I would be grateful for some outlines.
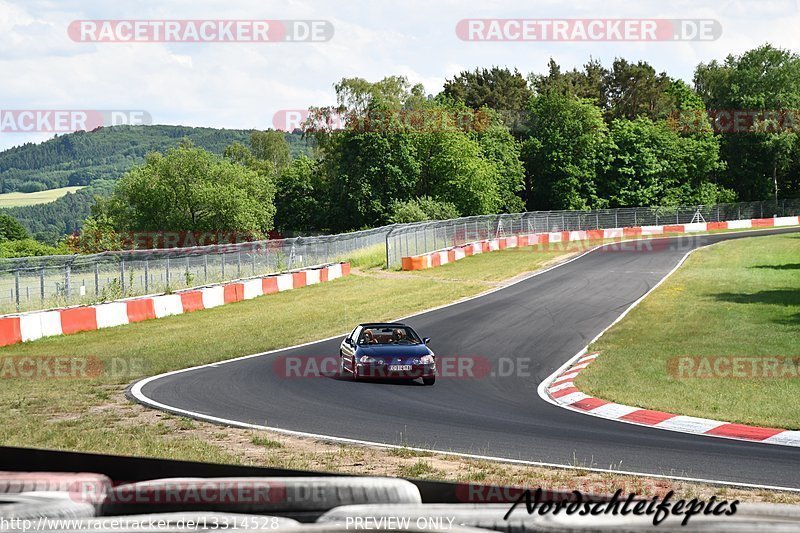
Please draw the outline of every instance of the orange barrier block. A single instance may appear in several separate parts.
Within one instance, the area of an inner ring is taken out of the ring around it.
[[[126,302],[128,319],[130,323],[139,322],[156,318],[153,299],[147,299],[131,300]]]
[[[320,282],[327,282],[328,280],[328,276],[329,272],[328,267],[323,267],[325,268],[320,269]]]
[[[425,260],[424,256],[414,256],[410,257],[406,257],[402,258],[402,270],[420,270],[424,268],[425,264]],[[342,266],[343,276],[349,275],[350,268],[349,263],[343,263]],[[435,253],[433,257],[436,257]]]
[[[472,256],[473,254],[473,246],[469,245],[464,248],[464,251],[466,256]]]
[[[663,232],[666,233],[684,233],[684,225],[664,225],[663,228]]]
[[[707,230],[715,230],[728,229],[728,225],[727,222],[708,222],[707,225]]]
[[[642,234],[642,228],[638,226],[634,227],[623,228],[623,236],[638,236]]]
[[[297,288],[306,286],[306,272],[292,272],[293,282],[293,288]]]
[[[502,239],[498,239],[498,246],[500,250],[507,248],[507,243],[506,238],[500,238]]]
[[[60,315],[62,326],[62,332],[66,335],[84,331],[97,330],[96,311],[95,307],[78,307],[74,308],[60,310]]]
[[[530,245],[529,244],[529,237],[526,235],[522,235],[518,236],[518,247],[522,247]]]
[[[562,231],[561,234],[561,242],[569,242],[570,231]]]
[[[761,219],[752,219],[751,223],[752,227],[770,227],[774,226],[774,218],[763,218]]]
[[[543,234],[538,234],[538,244],[549,244],[549,233],[545,233]]]
[[[600,240],[604,238],[604,231],[602,230],[588,230],[587,229],[586,234],[588,240]]]
[[[451,263],[456,261],[455,254],[455,250],[449,250],[448,253],[448,261],[451,262]]]
[[[350,265],[349,261],[341,264],[342,266],[342,275],[347,277],[350,273]]]
[[[278,291],[277,277],[266,277],[262,279],[262,290],[263,294],[270,294],[279,292]]]
[[[184,313],[196,311],[205,309],[202,298],[202,293],[199,291],[189,291],[187,292],[181,292],[180,295]]]
[[[484,252],[485,253],[490,251],[490,247],[488,241],[482,241],[481,244],[482,248],[482,252]]]
[[[430,254],[431,260],[431,266],[433,267],[437,267],[441,265],[441,257],[438,252]]]
[[[20,317],[7,317],[5,318],[0,318],[0,346],[6,346],[22,342],[20,322]]]
[[[239,283],[231,283],[233,284],[228,284],[223,287],[224,291],[224,303],[226,304],[241,301],[244,299],[244,285]]]

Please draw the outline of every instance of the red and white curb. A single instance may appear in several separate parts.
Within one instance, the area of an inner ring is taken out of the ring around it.
[[[769,444],[800,447],[800,431],[795,431],[746,425],[670,413],[634,407],[616,403],[593,397],[582,392],[576,387],[574,381],[582,371],[596,360],[598,353],[590,353],[581,357],[552,380],[546,388],[546,392],[553,401],[563,407],[595,416],[627,423],[652,427],[659,429],[739,440],[758,442]]]
[[[68,307],[10,315],[0,316],[0,346],[4,346],[33,341],[47,337],[72,334],[85,331],[91,331],[217,307],[270,294],[326,282],[350,275],[350,262],[344,262],[317,266],[289,272],[239,280],[178,291],[174,293],[136,297],[93,305]]]

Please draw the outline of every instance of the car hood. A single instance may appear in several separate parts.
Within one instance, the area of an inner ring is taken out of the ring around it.
[[[432,354],[431,350],[426,346],[421,344],[417,345],[396,345],[392,344],[388,345],[358,346],[358,356],[368,356],[378,358],[417,358],[426,355]]]

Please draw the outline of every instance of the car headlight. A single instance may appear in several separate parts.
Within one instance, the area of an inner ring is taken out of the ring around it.
[[[374,358],[369,356],[362,356],[359,360],[359,362],[364,363],[374,363],[378,361]]]
[[[425,355],[420,358],[421,365],[422,364],[433,364],[435,360],[433,355]]]

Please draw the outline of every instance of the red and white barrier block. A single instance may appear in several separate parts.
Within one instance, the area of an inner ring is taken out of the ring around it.
[[[473,242],[447,249],[401,258],[402,270],[419,270],[439,266],[478,253],[543,244],[567,242],[576,242],[645,236],[684,234],[720,230],[775,227],[800,225],[800,216],[792,216],[720,222],[695,223],[588,230],[537,233]]]
[[[781,429],[751,426],[639,408],[611,402],[590,396],[580,391],[575,385],[574,381],[583,369],[589,366],[598,357],[599,353],[591,353],[579,358],[576,362],[554,379],[546,388],[547,394],[558,404],[569,409],[600,417],[628,423],[653,427],[659,429],[772,444],[800,447],[800,432]]]
[[[80,306],[0,316],[0,347],[47,337],[101,329],[212,308],[273,293],[334,280],[350,274],[350,263],[338,263],[304,270],[179,291],[175,293],[126,299],[88,306]]]

